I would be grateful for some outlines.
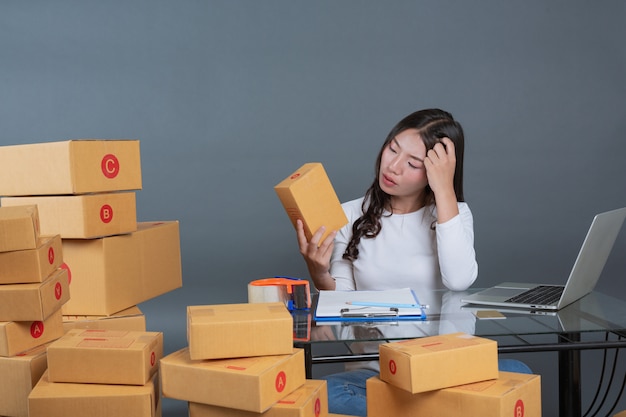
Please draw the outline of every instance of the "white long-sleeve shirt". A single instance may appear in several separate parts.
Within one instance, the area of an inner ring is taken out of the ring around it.
[[[428,303],[432,290],[446,288],[457,291],[466,289],[477,279],[478,269],[474,247],[473,217],[467,203],[458,203],[459,215],[442,224],[438,224],[432,229],[437,214],[429,206],[412,213],[404,214],[383,215],[381,219],[382,227],[379,235],[372,239],[362,237],[358,246],[359,252],[358,258],[353,262],[343,259],[342,256],[352,235],[352,225],[362,214],[361,207],[363,198],[341,204],[350,222],[337,233],[331,264],[331,274],[336,282],[336,290],[377,290],[409,287],[413,289],[422,303]]]

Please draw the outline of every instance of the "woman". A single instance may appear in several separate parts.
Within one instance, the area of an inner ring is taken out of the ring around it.
[[[301,222],[298,222],[298,242],[312,279],[318,290],[377,290],[410,286],[421,298],[434,289],[465,290],[475,281],[478,270],[473,244],[473,221],[471,212],[463,197],[463,161],[464,139],[462,127],[447,112],[436,109],[428,109],[413,113],[401,120],[389,133],[376,160],[376,177],[363,198],[342,204],[350,223],[338,232],[333,232],[318,246],[323,227],[307,243]]]
[[[425,109],[410,114],[397,123],[389,133],[376,159],[375,178],[364,197],[342,204],[350,223],[340,230],[331,232],[323,242],[319,241],[326,229],[321,228],[307,241],[301,220],[297,222],[298,243],[312,280],[318,290],[377,290],[411,287],[423,303],[429,304],[434,290],[446,288],[455,291],[465,290],[476,280],[478,271],[474,247],[473,216],[464,200],[463,185],[464,134],[461,126],[450,113],[437,109]],[[327,377],[331,413],[365,415],[365,379],[377,374],[377,369],[360,369]],[[509,367],[509,370],[529,370],[525,368]]]

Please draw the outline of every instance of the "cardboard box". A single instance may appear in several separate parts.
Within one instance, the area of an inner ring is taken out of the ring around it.
[[[0,285],[0,321],[42,321],[49,317],[58,310],[70,299],[68,272],[64,268],[60,268],[54,272],[43,283],[12,284]]]
[[[328,404],[327,385],[325,380],[306,380],[303,386],[299,388],[279,401],[266,412],[259,413],[203,404],[190,402],[188,407],[189,411],[189,417],[326,417],[328,414]]]
[[[29,350],[41,345],[57,339],[65,334],[64,333],[60,308],[44,321],[34,321],[0,322],[0,356],[13,356]]]
[[[89,239],[132,232],[137,229],[136,203],[136,197],[134,192],[113,192],[105,193],[71,196],[4,197],[0,201],[3,206],[11,206],[29,204],[36,204],[38,208],[42,235],[48,235],[60,234],[63,239],[70,238]]]
[[[624,411],[622,411],[614,415],[613,417],[626,417],[626,410]]]
[[[469,417],[500,417],[523,416],[541,416],[541,388],[539,375],[501,372],[497,379],[422,393],[412,394],[382,381],[377,377],[373,377],[367,380],[366,386],[367,392],[367,413],[369,417],[408,416],[417,417],[456,417],[460,416]]]
[[[63,261],[61,238],[59,234],[52,236],[43,236],[38,240],[37,248],[7,252],[0,252],[0,284],[29,283],[43,282],[48,277],[58,268],[62,265]]]
[[[295,348],[292,354],[229,359],[194,361],[190,359],[188,347],[163,357],[160,363],[161,384],[163,396],[186,401],[256,412],[264,412],[286,396],[304,384],[305,380],[304,350]]]
[[[379,348],[380,358],[380,379],[412,393],[416,393],[497,378],[498,374],[498,366],[497,345],[495,341],[470,335],[465,333],[455,333],[381,344]]]
[[[0,357],[0,415],[15,417],[28,417],[28,397],[32,389],[45,371],[47,366],[46,355],[46,345],[41,345],[19,356],[7,357]]]
[[[139,140],[71,140],[66,141],[6,146],[0,147],[0,195],[8,196],[77,194],[124,190],[137,190],[142,188]]]
[[[133,385],[115,385],[58,383],[50,382],[46,371],[31,392],[28,399],[29,411],[29,417],[83,417],[87,416],[112,417],[130,416],[135,417],[161,417],[161,408],[158,385],[158,373],[147,384],[139,386]]]
[[[332,185],[321,163],[307,163],[278,184],[274,188],[294,227],[296,227],[296,220],[301,219],[304,224],[305,235],[309,241],[313,235],[322,225],[327,228],[319,243],[331,232],[339,229],[349,222]]]
[[[38,209],[36,205],[21,205],[16,207],[0,207],[0,253],[5,252],[27,249],[33,249],[37,247],[40,233],[40,227]]]
[[[48,378],[50,382],[143,385],[157,372],[158,362],[163,356],[163,334],[159,332],[137,332],[93,329],[73,329],[48,346]]]
[[[199,306],[187,306],[187,338],[191,360],[212,359],[220,359],[240,357],[272,355],[289,354],[293,351],[293,319],[283,302],[274,303],[230,304]]]
[[[72,297],[63,307],[63,315],[102,315],[107,316],[136,305],[182,286],[182,274],[179,229],[178,221],[167,222],[142,222],[138,224],[138,231],[129,234],[89,240],[73,239],[62,239],[64,260],[70,272]]]
[[[114,330],[139,331],[146,331],[146,320],[145,316],[137,306],[134,306],[111,315],[112,316],[63,315],[63,327],[66,333],[73,329],[91,329]]]

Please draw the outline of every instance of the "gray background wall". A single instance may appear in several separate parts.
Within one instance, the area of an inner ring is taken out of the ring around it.
[[[306,270],[298,252],[294,233],[272,187],[304,162],[322,161],[342,202],[361,196],[373,177],[373,161],[386,133],[403,116],[422,107],[441,107],[453,113],[465,127],[467,144],[465,180],[466,196],[475,216],[476,246],[480,268],[478,287],[506,280],[563,282],[594,213],[626,205],[626,46],[626,3],[622,1],[538,0],[507,2],[493,0],[467,1],[193,1],[137,0],[111,1],[58,0],[52,1],[5,1],[0,4],[0,145],[83,138],[128,138],[141,140],[143,188],[137,195],[138,220],[180,220],[184,287],[142,305],[151,330],[164,331],[168,353],[185,345],[185,306],[246,301],[248,281],[278,274],[306,277]],[[597,290],[625,298],[626,235],[623,231]],[[547,374],[544,384],[544,415],[554,415],[554,385]],[[537,368],[554,360],[555,356],[526,358]],[[167,405],[167,413],[184,415],[184,404]]]

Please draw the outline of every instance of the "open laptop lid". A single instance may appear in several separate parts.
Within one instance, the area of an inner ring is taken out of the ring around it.
[[[570,274],[563,293],[557,305],[539,307],[531,305],[520,304],[505,302],[509,297],[541,284],[537,283],[503,283],[466,297],[461,301],[472,304],[492,305],[506,307],[544,309],[559,309],[568,305],[592,291],[595,287],[621,228],[626,217],[626,207],[599,214],[594,217]]]
[[[568,305],[592,291],[597,283],[626,217],[626,207],[608,212],[600,213],[595,216],[575,262],[566,284],[564,292],[557,306],[559,309]]]

